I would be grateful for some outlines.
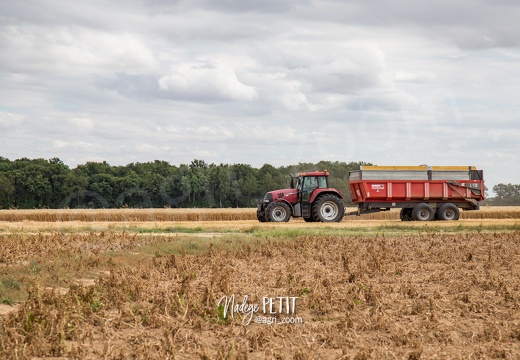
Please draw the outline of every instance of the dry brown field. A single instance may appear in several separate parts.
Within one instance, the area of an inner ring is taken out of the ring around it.
[[[13,359],[37,358],[114,359],[126,358],[163,359],[455,359],[520,358],[520,208],[480,209],[481,218],[464,218],[455,222],[399,222],[393,211],[380,214],[381,218],[348,217],[338,224],[306,223],[297,219],[283,224],[260,223],[254,220],[254,210],[192,210],[0,211],[0,358]],[[224,314],[223,300],[235,295],[237,312]],[[248,324],[248,315],[238,307],[246,299],[248,305],[259,305]],[[275,306],[269,309],[269,298]]]

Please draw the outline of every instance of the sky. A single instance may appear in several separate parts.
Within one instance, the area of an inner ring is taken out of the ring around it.
[[[0,0],[0,155],[12,160],[20,158],[59,158],[72,168],[88,161],[106,161],[114,166],[162,159],[178,166],[199,158],[209,163],[246,163],[258,168],[267,163],[278,166],[321,161],[363,161],[381,165],[473,165],[483,169],[488,189],[499,183],[520,183],[520,22],[520,4],[515,0],[441,0],[435,1],[387,0],[283,0],[88,0]]]

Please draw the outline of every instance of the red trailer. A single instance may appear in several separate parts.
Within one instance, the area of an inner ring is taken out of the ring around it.
[[[473,166],[425,166],[363,166],[358,170],[349,172],[349,187],[353,202],[358,205],[357,214],[385,211],[395,208],[401,208],[400,217],[402,221],[416,220],[420,221],[441,220],[459,220],[459,209],[470,210],[479,209],[479,202],[484,200],[484,189],[483,170],[478,170]]]

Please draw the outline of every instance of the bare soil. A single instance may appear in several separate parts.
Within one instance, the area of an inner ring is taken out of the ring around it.
[[[484,226],[481,232],[415,232],[386,234],[373,230],[356,236],[320,235],[273,236],[260,230],[256,234],[186,235],[142,235],[126,232],[111,232],[31,234],[27,233],[0,235],[2,271],[24,285],[28,295],[11,311],[4,311],[0,318],[0,358],[59,357],[89,359],[107,358],[186,359],[200,358],[265,359],[453,359],[520,358],[520,232],[487,230]],[[261,306],[247,326],[240,311],[224,318],[221,299],[233,295],[240,304],[247,295],[249,303]],[[285,313],[263,314],[263,298],[295,297],[295,313]],[[257,315],[261,319],[276,318],[276,324],[255,323]]]

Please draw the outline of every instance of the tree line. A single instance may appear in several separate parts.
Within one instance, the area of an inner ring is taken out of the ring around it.
[[[357,170],[362,165],[373,165],[365,162],[339,162],[321,161],[317,163],[300,163],[296,165],[276,167],[266,164],[258,169],[246,164],[209,164],[202,160],[195,159],[188,164],[175,165],[159,160],[143,163],[133,163],[123,166],[112,166],[106,162],[88,162],[71,169],[58,158],[46,159],[33,159],[23,158],[12,161],[0,156],[0,209],[71,208],[153,208],[172,207],[179,208],[202,207],[208,208],[255,207],[257,201],[268,191],[289,187],[289,173],[328,169],[331,174],[329,179],[331,187],[338,189],[344,196],[346,204],[351,203],[348,187],[348,171]],[[492,187],[497,196],[485,201],[494,205],[520,205],[520,185],[508,184],[499,184]]]
[[[330,186],[339,189],[349,203],[350,195],[348,188],[348,171],[359,169],[359,165],[372,165],[364,162],[335,162],[323,161],[316,163],[300,163],[296,165],[276,167],[266,164],[258,169],[246,164],[209,164],[202,160],[195,159],[189,164],[173,165],[165,161],[155,161],[143,163],[133,163],[123,166],[112,166],[106,162],[89,162],[70,168],[58,158],[46,159],[33,159],[23,158],[12,161],[0,156],[0,209],[69,208],[152,208],[173,207],[177,208],[206,207],[224,208],[231,207],[255,207],[257,199],[262,198],[266,191],[289,187],[289,173],[327,169],[331,173]]]
[[[490,199],[489,203],[493,205],[500,205],[504,206],[513,205],[520,205],[520,184],[505,184],[501,183],[493,186],[493,191],[497,196],[491,199]]]

